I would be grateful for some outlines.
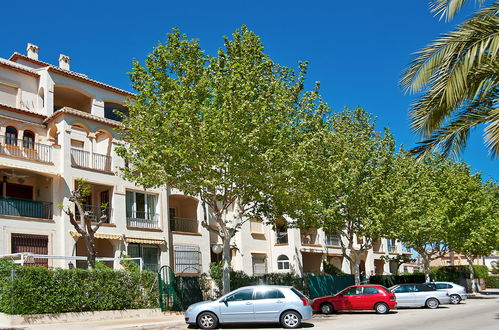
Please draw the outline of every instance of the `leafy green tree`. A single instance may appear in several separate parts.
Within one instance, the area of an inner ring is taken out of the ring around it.
[[[360,264],[363,256],[384,233],[386,227],[392,220],[395,211],[391,186],[388,182],[392,171],[393,164],[394,140],[387,129],[384,134],[376,131],[372,116],[360,108],[333,113],[328,121],[328,127],[304,139],[293,155],[292,175],[296,189],[292,189],[292,195],[297,199],[292,208],[297,208],[289,216],[296,221],[294,225],[301,228],[322,228],[327,233],[339,235],[343,255],[349,262],[357,284],[360,284]]]
[[[448,225],[448,236],[449,248],[459,254],[463,254],[466,258],[470,268],[470,277],[472,281],[473,292],[476,292],[475,274],[473,264],[478,257],[490,255],[494,251],[498,249],[499,241],[499,187],[496,182],[486,182],[484,186],[479,175],[471,175],[468,168],[465,168],[457,174],[459,183],[453,191],[455,197],[453,206],[456,210],[455,215],[452,220]]]
[[[263,51],[263,45],[258,36],[243,26],[232,34],[232,38],[224,38],[225,44],[215,57],[208,56],[200,47],[197,40],[189,40],[176,29],[168,35],[166,42],[155,47],[143,65],[135,60],[131,78],[137,96],[130,106],[129,116],[124,119],[121,133],[127,144],[116,150],[130,165],[122,170],[124,177],[144,187],[165,186],[180,189],[184,194],[198,198],[208,208],[213,220],[204,219],[202,225],[220,237],[223,247],[223,293],[230,292],[231,239],[249,218],[261,218],[275,208],[269,205],[280,190],[278,182],[285,181],[289,152],[304,133],[322,123],[323,112],[327,110],[317,91],[304,92],[303,85],[307,64],[301,63],[297,71],[274,63]]]
[[[383,259],[383,260],[388,263],[392,262],[396,264],[395,273],[394,275],[399,275],[399,269],[402,264],[407,263],[414,262],[417,260],[406,254],[400,254],[395,256],[391,257],[388,255],[384,255],[379,258]]]
[[[401,84],[406,92],[415,93],[422,92],[410,109],[411,128],[425,139],[412,150],[415,154],[426,155],[436,150],[449,154],[458,155],[464,148],[471,129],[481,124],[485,125],[485,143],[493,157],[499,155],[499,122],[498,99],[499,65],[498,58],[499,44],[498,25],[499,1],[493,0],[489,7],[477,11],[475,15],[456,27],[454,31],[445,34],[418,52],[403,74]],[[450,20],[467,0],[433,0],[432,11]]]

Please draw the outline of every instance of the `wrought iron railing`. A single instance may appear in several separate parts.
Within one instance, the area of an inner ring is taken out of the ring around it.
[[[112,212],[112,208],[111,207],[107,207],[92,205],[83,204],[82,207],[84,212],[88,212],[89,219],[93,222],[99,222],[100,220],[103,216],[107,216],[107,217],[104,222],[105,223],[110,223],[111,216]],[[79,221],[80,215],[78,208],[76,208],[75,211],[76,220]]]
[[[38,201],[22,199],[12,198],[6,198],[0,197],[0,214],[7,215],[15,216],[36,218],[45,219],[52,219],[53,209],[53,203],[49,202]]]
[[[276,243],[279,244],[288,244],[288,232],[286,231],[284,232],[276,232]]]
[[[0,136],[0,154],[32,160],[48,163],[52,163],[52,146],[44,144],[37,143],[30,139],[17,139],[11,136]]]
[[[134,212],[127,212],[127,226],[134,227],[142,228],[153,229],[159,228],[159,216],[160,215],[148,212],[132,211]]]
[[[170,220],[170,230],[173,231],[192,233],[197,233],[199,232],[198,227],[198,220],[196,219],[185,218],[179,217],[172,217]]]
[[[108,172],[112,170],[112,158],[111,156],[95,153],[91,153],[87,151],[75,148],[71,148],[71,162],[73,166],[88,168],[104,171],[108,171]]]

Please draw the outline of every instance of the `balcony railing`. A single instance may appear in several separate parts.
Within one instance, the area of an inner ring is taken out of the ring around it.
[[[93,205],[89,205],[83,204],[82,207],[84,212],[88,212],[89,217],[92,222],[99,222],[103,215],[107,215],[107,219],[103,222],[106,223],[110,223],[112,208],[110,207],[105,207]],[[78,208],[76,208],[75,212],[76,220],[79,221],[80,215]]]
[[[159,215],[147,212],[134,211],[132,212],[127,212],[127,226],[134,227],[150,229],[155,229],[159,228]]]
[[[180,217],[172,217],[170,220],[170,230],[173,231],[192,233],[198,233],[198,223],[197,219],[184,218]]]
[[[301,243],[307,245],[316,245],[318,244],[317,237],[317,233],[315,232],[301,232],[300,237],[301,235]]]
[[[71,148],[71,162],[73,166],[95,169],[96,170],[106,171],[110,172],[112,168],[111,165],[112,161],[112,157],[96,153],[91,153],[87,151],[75,148]]]
[[[0,214],[7,215],[15,216],[36,218],[45,219],[52,219],[53,203],[49,202],[38,201],[22,199],[12,198],[6,198],[0,197]]]
[[[38,161],[48,163],[52,163],[52,146],[34,142],[34,141],[26,139],[24,140],[11,137],[0,136],[0,154],[15,157]]]

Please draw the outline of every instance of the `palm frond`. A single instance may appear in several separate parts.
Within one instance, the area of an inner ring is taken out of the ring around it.
[[[444,19],[448,21],[452,20],[455,15],[462,7],[468,0],[434,0],[430,2],[430,12],[436,16],[440,16],[440,20]],[[475,2],[481,5],[486,1],[484,0],[475,0]]]

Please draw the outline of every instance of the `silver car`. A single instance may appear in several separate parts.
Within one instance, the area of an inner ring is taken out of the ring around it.
[[[450,298],[448,292],[439,291],[424,284],[399,284],[389,288],[390,291],[396,295],[397,307],[426,307],[431,309],[435,309],[441,304],[450,304]]]
[[[233,291],[217,300],[201,302],[189,306],[185,314],[185,319],[186,323],[196,325],[200,328],[205,329],[212,329],[217,327],[221,323],[253,323],[257,322],[268,323],[279,323],[286,328],[297,328],[301,326],[301,321],[310,319],[312,316],[312,309],[308,299],[301,292],[290,286],[274,286],[263,285],[259,286],[253,286],[243,287]]]
[[[450,302],[453,304],[459,304],[462,300],[466,300],[468,295],[467,296],[466,288],[460,285],[456,284],[452,282],[443,282],[437,281],[439,282],[429,282],[425,283],[425,284],[438,290],[439,291],[444,291],[448,293],[450,297]]]

